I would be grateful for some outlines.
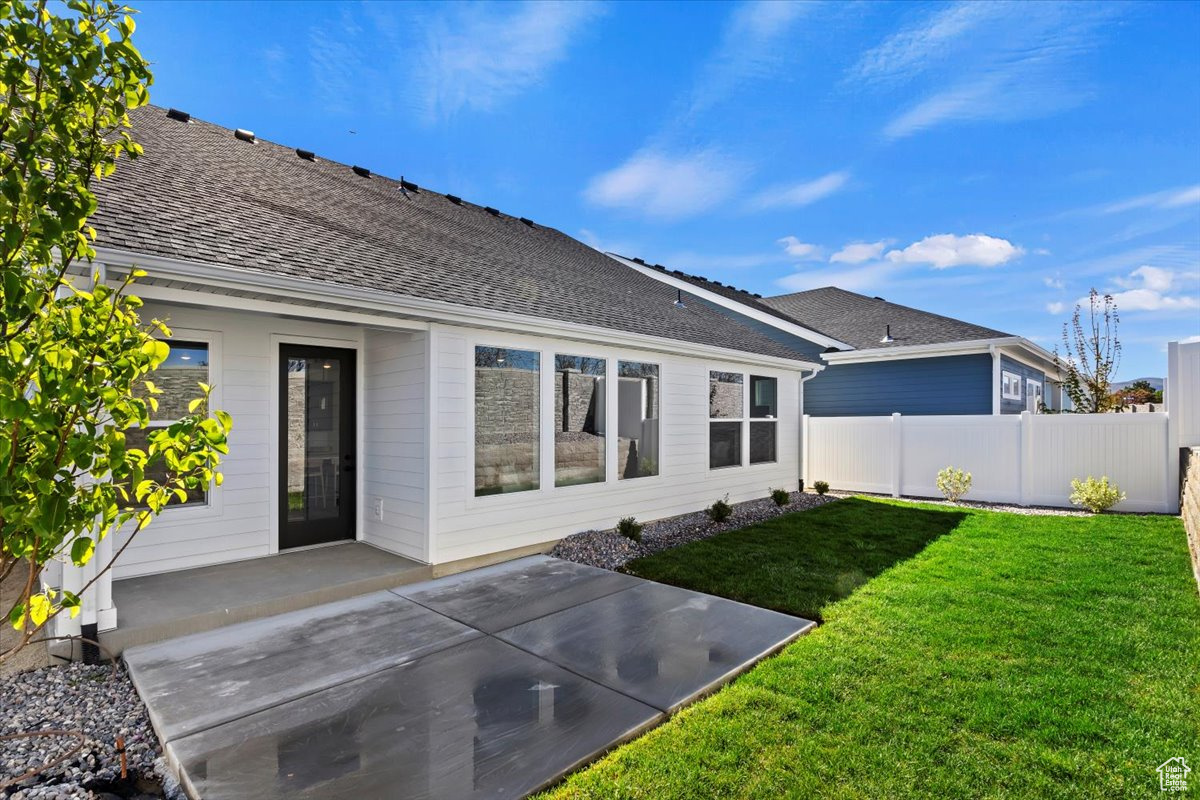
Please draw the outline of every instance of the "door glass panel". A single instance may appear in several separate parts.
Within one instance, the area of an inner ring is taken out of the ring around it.
[[[341,432],[340,396],[341,366],[339,360],[307,357],[288,357],[286,394],[287,400],[286,456],[287,460],[287,511],[289,523],[339,517],[341,466],[339,455]]]

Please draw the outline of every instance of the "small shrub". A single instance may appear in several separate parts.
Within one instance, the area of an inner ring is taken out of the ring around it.
[[[790,493],[784,489],[770,489],[770,497],[778,507],[783,507],[791,503]]]
[[[1094,513],[1100,513],[1109,509],[1126,498],[1126,494],[1115,485],[1109,483],[1107,476],[1103,476],[1098,480],[1089,475],[1084,482],[1073,478],[1071,485],[1073,490],[1069,499],[1072,504],[1083,507]]]
[[[618,533],[635,542],[641,542],[641,533],[643,529],[643,524],[637,522],[634,517],[630,516],[619,519],[616,528]]]
[[[722,499],[717,501],[707,508],[706,512],[710,519],[715,523],[720,523],[728,519],[732,514],[733,510],[732,506],[728,503],[728,494]]]
[[[937,473],[936,485],[947,501],[956,503],[971,490],[972,474],[961,469],[952,466],[948,466]]]
[[[829,489],[829,484],[825,481],[814,481],[813,487],[818,495],[823,495],[827,493]]]

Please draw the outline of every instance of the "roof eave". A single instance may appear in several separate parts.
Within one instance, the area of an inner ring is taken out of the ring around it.
[[[388,292],[250,270],[224,265],[193,261],[96,246],[96,261],[118,269],[136,266],[147,270],[157,277],[193,281],[216,289],[243,290],[249,289],[274,295],[281,303],[303,308],[307,302],[320,303],[342,302],[350,309],[396,314],[429,321],[473,327],[482,327],[584,341],[602,340],[615,345],[715,359],[743,362],[793,370],[818,370],[823,365],[800,359],[793,359],[579,323],[422,298]]]

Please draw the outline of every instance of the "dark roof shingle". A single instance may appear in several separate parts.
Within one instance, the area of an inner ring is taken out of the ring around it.
[[[951,318],[833,287],[818,289],[765,298],[760,301],[799,324],[813,329],[860,349],[890,348],[969,341],[1007,337],[1011,334]],[[881,343],[888,325],[894,342]]]
[[[697,304],[684,309],[674,308],[675,290],[554,229],[507,216],[421,188],[401,191],[400,182],[377,175],[362,177],[346,165],[321,159],[306,160],[294,149],[259,139],[253,143],[236,139],[232,130],[194,119],[186,123],[167,118],[166,110],[151,105],[131,113],[133,136],[145,149],[142,157],[121,162],[115,175],[98,185],[99,208],[91,223],[98,233],[97,246],[213,264],[576,323],[790,359],[803,358],[799,353],[715,310]]]

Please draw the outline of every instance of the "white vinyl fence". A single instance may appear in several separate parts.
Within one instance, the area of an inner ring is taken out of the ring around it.
[[[833,489],[922,497],[941,497],[936,485],[937,472],[948,465],[966,469],[974,475],[968,499],[1026,505],[1069,506],[1071,479],[1106,475],[1128,495],[1116,510],[1172,513],[1178,510],[1178,484],[1171,481],[1170,458],[1178,459],[1178,451],[1170,446],[1167,413],[1103,414],[1024,414],[1019,415],[875,417],[805,417],[804,446],[806,481],[826,480]]]

